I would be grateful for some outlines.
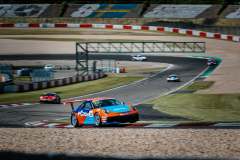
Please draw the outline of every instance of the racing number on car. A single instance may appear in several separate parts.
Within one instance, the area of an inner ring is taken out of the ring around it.
[[[93,111],[90,111],[88,115],[90,116],[88,117],[93,117]]]

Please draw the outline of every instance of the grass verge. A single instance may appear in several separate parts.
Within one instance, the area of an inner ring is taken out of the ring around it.
[[[145,104],[152,104],[155,109],[166,114],[200,120],[203,122],[240,122],[240,94],[169,94],[153,100],[142,103]],[[206,89],[212,86],[216,82],[212,81],[199,81],[192,84],[179,90],[201,90]]]
[[[171,115],[189,118],[194,119],[201,120],[205,122],[240,122],[240,94],[171,94],[143,103],[146,104],[152,104],[159,111]]]
[[[161,67],[159,68],[152,68],[138,69],[126,69],[125,72],[127,73],[140,72],[145,72],[154,71],[166,69],[168,67]]]
[[[68,85],[45,89],[35,91],[18,93],[10,93],[0,94],[0,100],[1,104],[18,103],[24,103],[28,102],[29,103],[38,102],[39,96],[43,94],[42,93],[47,91],[56,92],[62,92],[59,94],[61,98],[66,98],[78,96],[92,93],[97,92],[104,90],[110,89],[116,87],[134,82],[142,79],[146,77],[147,76],[142,76],[124,75],[120,75],[110,74],[103,78],[96,80],[92,81],[84,82]]]
[[[215,82],[216,81],[199,81],[192,83],[192,84],[187,86],[180,89],[179,90],[179,91],[192,90],[203,90],[208,88],[212,86]]]
[[[26,81],[30,82],[30,77],[28,76],[23,76],[17,77],[19,76],[14,76],[14,81]]]

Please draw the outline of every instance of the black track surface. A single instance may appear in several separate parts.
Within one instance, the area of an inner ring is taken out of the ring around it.
[[[206,60],[202,59],[183,57],[161,56],[154,56],[146,55],[149,62],[166,63],[173,64],[173,67],[163,72],[150,72],[151,77],[143,81],[113,90],[96,93],[93,95],[87,95],[79,97],[74,99],[88,98],[93,97],[103,97],[110,96],[115,98],[126,103],[127,104],[136,105],[149,100],[156,98],[160,96],[168,93],[182,86],[200,74],[203,70],[207,69]],[[15,127],[19,127],[23,126],[27,122],[38,121],[61,118],[69,117],[70,111],[70,106],[64,106],[61,104],[35,104],[37,105],[22,106],[20,107],[0,109],[0,126],[5,127],[10,126]],[[30,54],[25,55],[4,55],[0,56],[0,60],[75,60],[75,54]],[[145,121],[161,121],[165,120],[172,121],[187,121],[187,119],[183,118],[169,116],[158,112],[153,110],[151,106],[146,106],[146,109],[141,105],[136,106],[140,113],[140,120]],[[120,61],[127,61],[131,60],[130,55],[122,54],[124,55],[114,54],[89,54],[89,60],[114,59]],[[178,74],[181,78],[181,82],[172,82],[170,83],[166,82],[166,77],[170,74]]]

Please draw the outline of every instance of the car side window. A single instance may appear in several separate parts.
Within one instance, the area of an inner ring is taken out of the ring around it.
[[[84,109],[88,110],[92,108],[91,104],[89,103],[91,102],[88,102],[84,103]]]
[[[82,109],[84,108],[84,103],[83,103],[78,107]]]

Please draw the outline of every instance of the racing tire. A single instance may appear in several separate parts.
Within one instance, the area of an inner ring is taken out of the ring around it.
[[[54,100],[54,103],[59,104],[60,104],[61,100],[60,96],[59,98],[58,96],[55,102]]]
[[[133,62],[135,59],[132,59]]]
[[[94,116],[94,121],[96,126],[98,127],[102,125],[101,118],[99,114],[100,113],[96,113]]]
[[[71,122],[74,127],[80,127],[79,123],[78,125],[78,120],[76,115],[74,113],[71,117]]]
[[[58,98],[58,99],[57,103],[60,104],[61,102],[61,98]]]

